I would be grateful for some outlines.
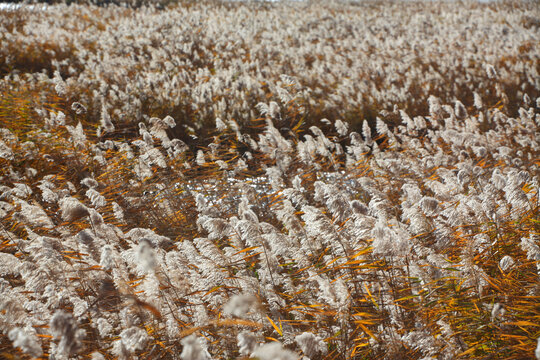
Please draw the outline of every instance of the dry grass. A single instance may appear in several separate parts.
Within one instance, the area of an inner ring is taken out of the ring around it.
[[[14,255],[16,266],[0,268],[0,356],[7,359],[30,358],[8,335],[13,328],[23,328],[39,341],[43,356],[89,358],[99,352],[104,358],[191,359],[184,351],[192,334],[207,341],[205,347],[215,359],[249,358],[236,339],[243,330],[252,333],[258,344],[280,341],[290,351],[316,359],[533,359],[540,333],[540,288],[538,280],[540,251],[525,250],[523,238],[538,249],[540,232],[538,188],[538,103],[539,89],[521,73],[513,73],[509,64],[521,62],[527,66],[540,66],[533,49],[524,44],[518,55],[501,58],[494,68],[516,76],[489,80],[480,64],[470,64],[477,74],[472,83],[452,85],[452,71],[469,72],[470,68],[444,72],[435,61],[421,64],[424,73],[440,71],[446,85],[431,91],[445,104],[461,98],[469,114],[457,120],[452,108],[439,112],[429,108],[424,83],[410,85],[409,100],[394,104],[413,118],[420,115],[428,125],[410,125],[400,112],[367,99],[362,109],[345,102],[329,109],[324,95],[279,102],[279,116],[263,115],[234,123],[226,120],[224,129],[215,130],[215,114],[180,103],[145,96],[140,109],[147,117],[172,115],[179,125],[165,130],[168,138],[186,141],[186,148],[175,155],[160,134],[144,135],[135,121],[113,113],[115,131],[99,135],[102,100],[116,110],[120,99],[95,99],[91,88],[69,83],[63,95],[54,90],[55,61],[66,61],[77,75],[85,71],[74,45],[44,40],[30,47],[9,41],[10,61],[0,64],[0,117],[1,139],[12,155],[0,152],[1,218],[0,255]],[[56,336],[51,319],[58,309],[74,315],[76,327],[86,332],[75,352],[58,350],[64,336]],[[44,182],[58,198],[77,198],[90,212],[67,218],[60,200],[46,200]],[[247,314],[232,316],[224,310],[235,295],[248,293],[255,298]],[[82,17],[80,32],[105,28],[114,16],[132,16],[135,10],[123,10],[100,22]],[[308,352],[295,338],[306,331],[318,335],[325,351]],[[132,350],[119,350],[127,335],[121,331],[142,328],[146,338]],[[87,178],[95,179],[104,202],[102,206],[88,196],[88,187],[80,183]],[[264,87],[264,99],[252,97],[249,106],[279,98],[272,83]],[[78,143],[68,127],[81,122],[87,139]],[[13,30],[22,26],[21,14],[12,13],[5,28]],[[426,198],[437,199],[438,210],[431,214],[419,204]],[[144,269],[136,268],[147,258],[137,252],[151,252],[157,263]],[[352,129],[342,134],[334,125],[337,118],[348,120]],[[70,104],[85,98],[88,112],[77,114]],[[28,204],[43,210],[47,221],[26,213]],[[66,125],[51,125],[51,114],[65,113]],[[112,267],[102,260],[105,247],[115,253]],[[483,95],[484,107],[473,107],[473,90]],[[393,244],[387,248],[377,229],[390,234]],[[377,115],[391,127],[387,133],[376,125]],[[95,324],[104,319],[113,327],[108,333]],[[146,72],[144,68],[130,68],[129,78]],[[32,194],[17,192],[17,184],[27,184]],[[73,11],[102,13],[96,8],[76,7]],[[304,84],[309,87],[330,90],[332,84]],[[373,130],[354,135],[351,131],[363,132],[364,118]],[[504,178],[505,186],[496,187],[496,173]],[[162,156],[157,160],[144,157],[154,150]],[[145,235],[129,234],[136,228],[148,230]],[[531,105],[523,103],[523,92],[532,98]],[[151,121],[141,121],[146,129],[152,130]],[[434,181],[448,187],[437,191]],[[384,79],[371,79],[380,87]],[[87,43],[89,50],[102,45]],[[462,133],[467,136],[463,141],[455,140]],[[196,159],[201,151],[206,162]],[[502,154],[505,145],[512,155]],[[310,127],[317,123],[322,133]],[[418,209],[417,219],[409,212]]]

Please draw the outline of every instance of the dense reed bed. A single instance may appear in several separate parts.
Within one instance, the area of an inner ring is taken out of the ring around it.
[[[0,11],[0,358],[100,359],[540,359],[540,225],[539,204],[540,128],[539,23],[537,3],[330,3],[226,4],[205,2],[171,6],[166,9],[53,5],[42,11]]]

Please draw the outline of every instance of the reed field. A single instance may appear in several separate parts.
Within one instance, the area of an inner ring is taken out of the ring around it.
[[[142,1],[128,5],[79,3],[0,7],[0,359],[167,359],[192,360],[469,359],[540,360],[540,3],[536,1],[466,2],[412,1],[303,1],[298,2]]]

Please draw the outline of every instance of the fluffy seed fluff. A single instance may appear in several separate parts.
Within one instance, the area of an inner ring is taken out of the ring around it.
[[[60,354],[67,356],[71,356],[73,355],[82,348],[85,332],[83,329],[79,329],[75,320],[72,315],[67,313],[62,310],[59,310],[55,312],[50,321],[49,326],[51,333],[55,339],[59,339],[57,350]]]
[[[198,338],[195,334],[193,334],[181,340],[181,344],[183,345],[182,351],[179,357],[183,360],[210,360],[211,357],[203,343],[202,339]]]
[[[229,314],[233,316],[242,318],[251,312],[256,312],[258,309],[259,303],[257,299],[254,295],[248,294],[243,294],[239,295],[234,295],[224,307],[224,313]]]
[[[36,358],[42,356],[42,349],[36,336],[31,332],[27,329],[19,328],[12,328],[8,333],[8,337],[12,342],[14,347],[19,347],[22,351],[31,356]]]
[[[253,357],[257,358],[260,360],[298,360],[298,355],[291,351],[284,348],[280,343],[276,342],[272,342],[263,345],[253,352]]]

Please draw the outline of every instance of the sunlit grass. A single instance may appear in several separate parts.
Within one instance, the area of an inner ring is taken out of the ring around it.
[[[87,72],[78,51],[100,52],[101,42],[55,44],[53,36],[27,54],[12,40],[0,39],[15,56],[0,65],[0,125],[0,358],[184,359],[280,358],[343,359],[534,359],[540,333],[539,238],[538,158],[539,107],[537,84],[523,78],[531,66],[539,66],[534,47],[521,44],[516,55],[509,55],[492,64],[498,75],[471,61],[466,69],[470,82],[452,81],[454,71],[433,61],[419,67],[427,80],[436,68],[442,80],[413,84],[408,98],[394,101],[395,109],[365,96],[363,107],[327,96],[338,84],[316,83],[319,78],[270,77],[253,96],[227,97],[228,109],[217,122],[213,106],[224,98],[198,99],[198,108],[172,102],[157,84],[139,93],[136,86],[122,93],[135,77],[148,81],[166,70],[159,68],[134,67],[113,56],[118,71],[125,71],[125,83],[113,73]],[[79,32],[104,31],[118,19],[136,15],[155,21],[160,11],[75,6],[69,9],[82,16]],[[216,43],[200,38],[191,62],[206,50],[218,51]],[[16,14],[2,14],[10,32],[25,24]],[[385,79],[374,77],[369,80],[386,96],[396,99],[395,88],[384,91]],[[248,43],[236,48],[239,58],[248,59]],[[366,8],[397,10],[395,5],[365,4]],[[496,5],[461,4],[473,10],[480,6],[499,12]],[[341,65],[314,57],[334,71]],[[201,82],[208,83],[217,72],[213,67]],[[196,11],[201,5],[189,4],[184,11]],[[234,61],[234,51],[221,60]],[[237,118],[246,103],[251,109]],[[163,118],[172,114],[175,127]],[[517,73],[511,72],[515,63],[523,68]],[[195,67],[206,68],[205,57]],[[271,11],[268,4],[256,11]],[[107,130],[107,114],[113,126]],[[532,28],[522,24],[526,35]],[[236,9],[234,4],[219,9]]]

